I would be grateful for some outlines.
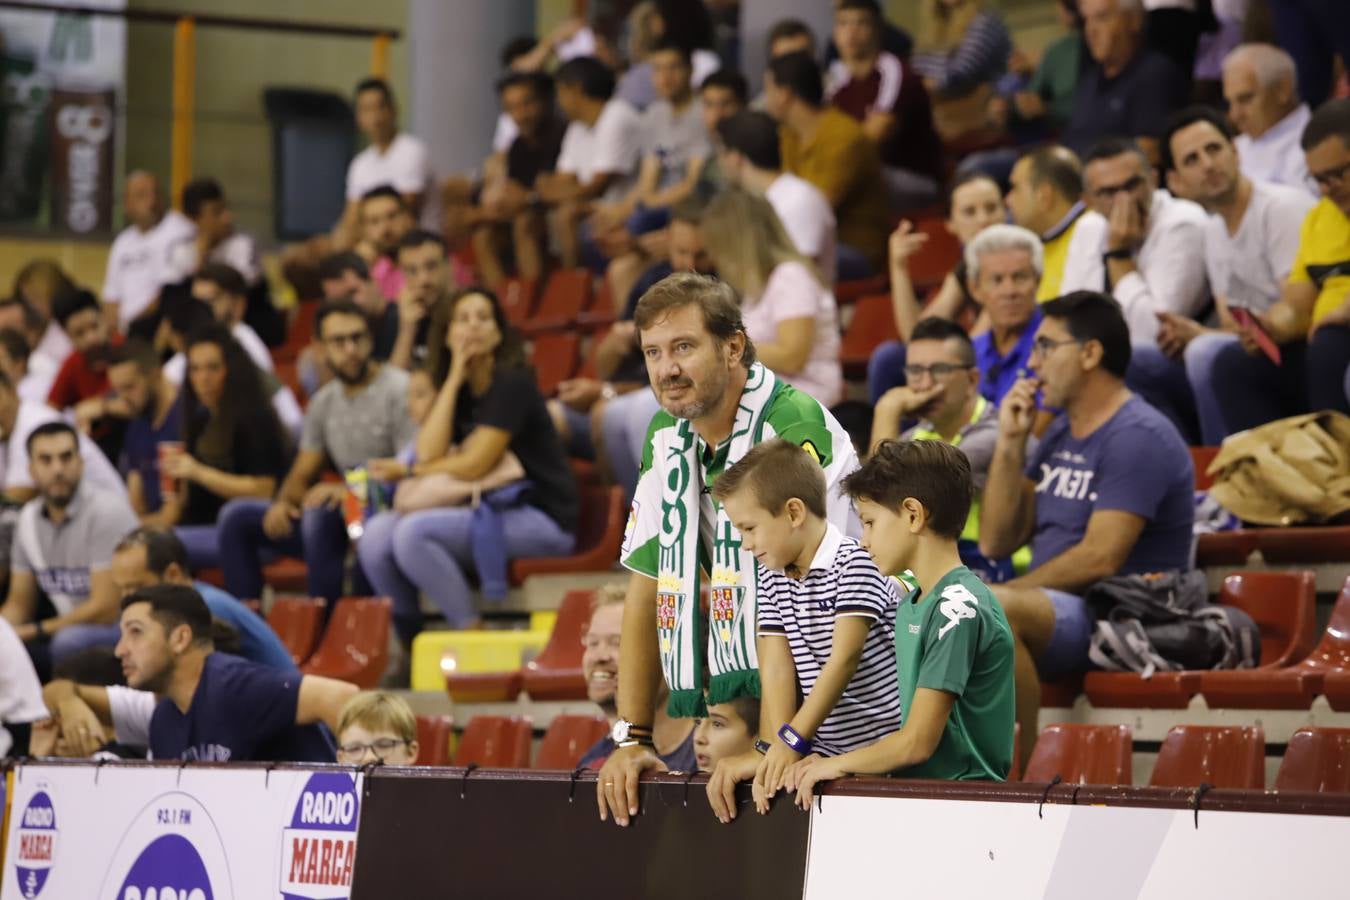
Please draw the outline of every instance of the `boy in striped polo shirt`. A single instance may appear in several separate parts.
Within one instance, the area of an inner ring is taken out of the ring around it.
[[[791,770],[786,785],[797,792],[798,805],[809,808],[815,783],[851,774],[895,774],[911,777],[959,780],[1005,780],[1012,762],[1014,713],[1014,640],[1003,610],[989,589],[961,562],[957,544],[972,498],[970,463],[959,449],[940,441],[884,441],[860,469],[845,479],[844,490],[856,502],[863,525],[863,545],[883,572],[911,572],[919,587],[901,602],[895,620],[895,648],[905,720],[903,728],[872,744],[833,758],[809,756]]]
[[[809,753],[836,756],[874,742],[901,727],[901,707],[892,641],[897,594],[859,543],[848,537],[826,519],[826,482],[820,467],[800,446],[774,438],[752,448],[714,484],[713,493],[740,534],[742,546],[757,558],[757,641],[761,688],[760,740],[755,746],[764,756],[755,772],[753,793],[758,811],[767,813],[769,799],[783,787],[788,768]]]

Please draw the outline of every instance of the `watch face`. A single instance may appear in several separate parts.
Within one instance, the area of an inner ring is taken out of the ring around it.
[[[618,719],[612,728],[611,733],[611,738],[615,744],[624,742],[628,739],[631,726],[631,723],[623,719]]]

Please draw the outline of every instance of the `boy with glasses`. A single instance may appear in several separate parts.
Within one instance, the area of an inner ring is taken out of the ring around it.
[[[349,765],[385,764],[390,765],[415,765],[419,752],[416,718],[411,708],[401,697],[386,692],[368,691],[354,695],[343,707],[338,717],[337,762]]]

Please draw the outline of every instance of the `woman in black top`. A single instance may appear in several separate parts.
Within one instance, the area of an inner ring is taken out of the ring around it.
[[[519,495],[506,502],[506,490],[483,502],[497,513],[486,517],[469,505],[429,509],[406,514],[382,513],[369,521],[357,549],[364,570],[377,592],[393,598],[395,625],[403,641],[410,642],[421,626],[418,591],[432,599],[453,628],[473,628],[479,621],[465,572],[476,570],[475,560],[492,550],[506,558],[564,556],[574,550],[578,505],[576,486],[563,449],[524,355],[520,335],[509,325],[498,299],[486,290],[473,288],[442,302],[434,309],[428,336],[428,368],[438,388],[437,399],[419,435],[415,464],[393,474],[402,476],[446,473],[463,482],[477,482],[495,469],[509,449],[519,459],[527,480]],[[500,528],[500,540],[489,540],[495,528]]]
[[[287,459],[286,438],[274,412],[261,374],[246,352],[224,326],[212,322],[191,332],[186,344],[187,374],[182,389],[183,451],[165,457],[163,470],[177,481],[178,489],[167,496],[154,524],[173,526],[187,549],[193,568],[219,566],[216,529],[217,514],[226,501],[238,498],[270,499],[286,469]]]

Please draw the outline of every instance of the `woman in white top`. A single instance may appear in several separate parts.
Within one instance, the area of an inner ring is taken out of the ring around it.
[[[764,198],[736,188],[722,192],[709,205],[702,222],[705,246],[719,276],[741,295],[744,324],[760,360],[788,383],[809,394],[828,408],[843,399],[843,375],[840,360],[840,332],[837,306],[832,292],[811,261],[798,253],[771,205]]]

